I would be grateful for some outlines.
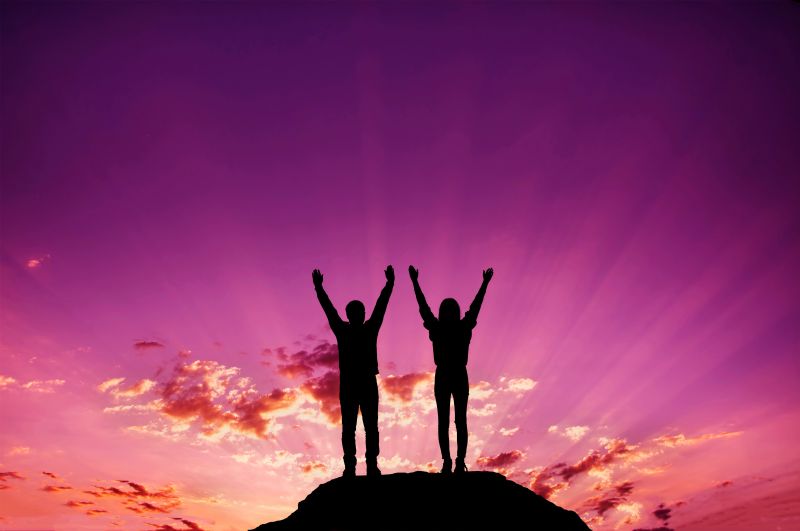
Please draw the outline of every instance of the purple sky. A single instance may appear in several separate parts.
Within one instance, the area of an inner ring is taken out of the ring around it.
[[[491,456],[522,452],[503,472],[534,489],[551,463],[575,460],[622,438],[643,455],[648,447],[679,452],[652,466],[633,459],[614,471],[592,469],[602,492],[626,478],[638,486],[630,498],[602,515],[592,506],[593,484],[569,484],[552,499],[579,512],[598,529],[662,525],[652,514],[658,503],[704,500],[675,507],[670,524],[714,528],[712,509],[765,496],[763,484],[720,502],[712,493],[719,482],[750,485],[759,477],[797,485],[800,352],[800,150],[797,145],[800,110],[800,10],[796,4],[533,4],[25,3],[3,2],[1,10],[0,356],[0,411],[10,429],[0,436],[0,468],[31,477],[46,465],[76,484],[97,477],[176,485],[186,514],[210,529],[240,528],[287,514],[314,484],[339,474],[336,423],[310,425],[302,411],[276,435],[243,442],[230,434],[178,465],[175,458],[196,451],[195,439],[163,441],[129,431],[143,419],[110,414],[104,408],[158,395],[169,373],[195,360],[236,368],[261,391],[304,388],[260,353],[281,346],[295,350],[332,340],[313,292],[309,273],[318,266],[336,306],[359,297],[371,310],[390,262],[399,276],[378,344],[382,377],[433,371],[431,351],[405,270],[413,262],[432,307],[452,295],[466,307],[480,284],[480,269],[496,268],[470,351],[470,379],[494,390],[491,404],[470,416],[474,469]],[[119,508],[87,518],[60,500],[46,516],[13,507],[34,491],[0,481],[0,526],[105,529],[112,520],[134,527],[140,515]],[[432,426],[397,422],[382,453],[401,472],[438,458]],[[307,462],[259,461],[229,456],[295,455],[317,440],[318,476],[305,479]],[[260,492],[241,479],[273,464],[292,486]],[[119,377],[157,382],[111,398],[98,384]],[[224,479],[191,475],[210,455],[226,460]],[[227,500],[209,508],[189,495],[198,484]],[[424,375],[410,407],[427,416]],[[58,405],[77,416],[70,422],[40,415]],[[110,444],[127,455],[107,454],[87,471],[84,463]],[[157,474],[145,473],[155,451],[165,456]],[[149,403],[153,423],[176,420]],[[515,395],[510,380],[536,382]],[[163,346],[137,350],[136,341],[154,341]]]

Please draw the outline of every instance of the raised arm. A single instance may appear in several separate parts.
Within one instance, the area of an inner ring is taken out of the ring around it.
[[[436,321],[436,320],[425,298],[418,281],[419,270],[410,265],[409,268],[409,274],[411,278],[415,295],[423,321],[426,324]]]
[[[369,321],[378,327],[382,324],[388,304],[393,288],[395,278],[393,268],[390,264],[385,271],[386,283],[381,291],[370,318]]]
[[[323,280],[323,276],[319,270],[315,269],[312,273],[312,279],[318,299],[325,313],[331,328],[335,333],[343,323],[343,322],[338,313],[324,289],[322,285]]]
[[[488,269],[483,271],[483,281],[475,297],[468,310],[465,314],[464,321],[472,327],[476,326],[477,322],[477,318],[486,292],[487,287],[493,275],[493,268]]]

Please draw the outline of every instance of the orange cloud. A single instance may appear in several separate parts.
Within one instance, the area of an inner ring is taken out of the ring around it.
[[[202,432],[206,435],[213,435],[227,429],[264,439],[272,437],[269,431],[273,419],[269,414],[290,408],[296,401],[296,391],[276,389],[266,394],[258,393],[247,378],[238,378],[239,369],[235,367],[227,367],[216,362],[198,360],[188,364],[182,362],[176,366],[173,376],[164,385],[160,407],[160,411],[169,417],[183,421],[199,421]]]
[[[391,375],[381,378],[381,387],[388,395],[396,398],[403,402],[411,402],[416,388],[421,384],[433,381],[434,374],[431,372],[421,372],[419,373],[411,373],[397,376]]]
[[[339,376],[338,372],[330,371],[323,374],[322,376],[309,379],[301,385],[300,389],[310,398],[319,404],[321,411],[324,415],[331,423],[338,424],[341,418],[341,412],[339,402]]]
[[[736,437],[742,434],[744,432],[738,431],[736,432],[731,432],[709,433],[693,437],[687,437],[683,434],[664,436],[657,437],[653,440],[655,443],[668,448],[673,448],[687,446],[693,446],[700,443],[711,440]]]

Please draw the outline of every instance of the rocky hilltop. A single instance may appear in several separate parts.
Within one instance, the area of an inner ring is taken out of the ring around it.
[[[465,474],[448,476],[423,472],[390,474],[376,477],[337,478],[321,485],[300,502],[296,511],[283,520],[264,524],[251,531],[324,530],[338,531],[361,530],[507,529],[523,529],[533,531],[584,531],[589,529],[576,513],[561,508],[522,486],[494,472],[469,472]]]

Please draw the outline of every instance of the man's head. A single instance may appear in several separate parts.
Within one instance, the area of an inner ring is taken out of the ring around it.
[[[353,300],[348,303],[345,309],[348,320],[350,324],[360,325],[364,323],[365,317],[365,309],[364,305],[361,301],[357,300]]]
[[[461,318],[460,308],[456,300],[452,298],[446,298],[441,302],[439,310],[439,321],[444,323],[451,322],[458,322]]]

